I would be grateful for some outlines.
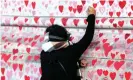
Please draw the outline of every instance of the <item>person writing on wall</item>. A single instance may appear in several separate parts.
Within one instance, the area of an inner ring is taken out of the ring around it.
[[[79,76],[77,74],[78,67],[77,64],[78,61],[81,56],[90,44],[92,40],[94,35],[95,23],[95,16],[96,12],[94,8],[90,7],[89,7],[87,11],[88,16],[87,19],[88,24],[84,35],[81,40],[80,39],[77,43],[73,43],[73,44],[69,41],[70,35],[68,31],[63,27],[55,24],[51,26],[49,26],[46,30],[47,38],[44,38],[48,40],[43,44],[42,45],[42,49],[40,56],[41,63],[41,67],[42,73],[41,80],[81,80]]]

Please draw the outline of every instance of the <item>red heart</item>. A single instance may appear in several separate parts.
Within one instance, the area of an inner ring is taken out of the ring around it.
[[[37,2],[32,2],[32,8],[35,9],[36,3]]]
[[[96,20],[97,25],[99,22],[99,20]]]
[[[24,58],[23,57],[23,55],[19,56],[20,59]]]
[[[115,69],[118,70],[122,67],[121,66],[126,62],[122,61],[119,61],[121,62],[116,61],[114,64]]]
[[[95,49],[96,51],[100,49],[100,47],[96,47]]]
[[[35,61],[39,60],[40,56],[39,55],[35,55],[34,58]]]
[[[109,5],[111,6],[113,4],[114,0],[109,0]]]
[[[109,12],[109,14],[112,18],[113,15],[113,12]]]
[[[129,12],[128,14],[129,18],[131,16],[131,12]]]
[[[22,30],[22,26],[19,26],[19,30],[21,31]]]
[[[107,67],[110,67],[113,63],[115,61],[108,60],[107,63]]]
[[[71,12],[73,8],[71,7],[73,6],[69,6],[69,11]]]
[[[19,38],[18,37],[17,42],[19,42],[23,39],[21,38]]]
[[[55,18],[50,18],[51,25],[52,24],[54,24]]]
[[[93,3],[93,7],[96,8],[97,7],[97,3]]]
[[[124,23],[124,21],[119,21],[118,23],[120,27],[123,27]]]
[[[97,61],[97,59],[93,59],[92,62],[93,67]]]
[[[121,59],[125,59],[125,54],[121,54],[120,57],[121,55]]]
[[[122,10],[125,6],[126,4],[126,1],[119,1],[119,5]]]
[[[41,43],[44,39],[44,37],[41,37],[40,40]]]
[[[5,80],[5,76],[1,76],[1,80]]]
[[[19,64],[19,68],[21,72],[23,68],[23,64]]]
[[[100,0],[101,5],[104,5],[105,4],[105,0]]]
[[[11,54],[3,54],[2,57],[5,62],[7,62],[11,56]]]
[[[126,80],[130,80],[131,76],[131,72],[125,72],[125,76]]]
[[[79,19],[74,19],[73,22],[75,26],[77,26],[79,21]]]
[[[14,22],[18,17],[19,16],[14,16]]]
[[[28,56],[27,59],[28,60],[30,61],[31,60],[33,56]]]
[[[13,54],[14,54],[18,53],[18,49],[13,49]]]
[[[30,80],[30,77],[26,75],[25,76],[25,80]]]
[[[106,18],[102,18],[101,21],[103,23],[108,19]]]
[[[110,78],[113,80],[115,80],[116,74],[116,72],[110,72]]]
[[[30,38],[25,38],[24,41],[25,42]]]
[[[2,36],[2,40],[5,40],[6,36]]]
[[[103,42],[104,44],[107,40],[108,39],[103,39],[102,43]]]
[[[14,70],[15,72],[18,66],[17,62],[16,64],[15,62],[12,66]]]
[[[8,48],[7,47],[7,45],[4,45],[4,49]]]
[[[86,19],[84,19],[84,23],[87,24],[88,23]]]
[[[115,42],[117,42],[119,39],[120,38],[115,38]]]
[[[15,60],[17,57],[18,56],[13,56],[13,60]]]
[[[98,69],[97,72],[97,73],[100,77],[102,74],[102,69]]]
[[[115,54],[111,53],[112,60],[113,59],[115,58]]]
[[[25,24],[28,20],[27,17],[26,19],[25,17]]]
[[[42,74],[42,70],[40,66],[39,70],[40,74]]]
[[[26,50],[29,54],[30,52],[30,48],[26,48]]]
[[[113,27],[115,27],[116,29],[117,25],[116,22],[115,24],[114,22]]]
[[[82,4],[85,5],[86,1],[85,0],[81,0]]]
[[[73,8],[73,12],[75,13],[77,9],[75,8]]]
[[[59,10],[62,14],[64,7],[63,5],[62,5],[59,6]]]
[[[103,73],[106,77],[108,75],[108,71],[106,70],[104,70]]]
[[[108,44],[110,43],[106,43],[102,46],[104,47],[104,52],[106,57],[107,57],[109,52],[114,48]]]
[[[100,32],[99,37],[102,37],[103,35],[103,33],[101,33]]]
[[[34,38],[34,40],[37,40],[40,36],[41,35],[36,35]]]
[[[34,38],[29,38],[29,42],[31,42],[33,39]]]
[[[18,9],[21,13],[21,7],[20,7]]]
[[[66,25],[68,18],[62,18],[61,20],[63,25],[66,26]]]
[[[35,24],[36,23],[37,23],[40,17],[34,17]]]
[[[29,1],[28,0],[24,0],[25,5],[27,6]]]
[[[133,12],[133,5],[131,5],[131,8]]]
[[[36,45],[36,41],[33,41],[31,44],[32,47]]]
[[[77,10],[80,14],[82,10],[83,8],[83,6],[81,5],[77,5]]]
[[[127,42],[129,44],[133,42],[133,39],[128,39]]]
[[[133,18],[131,21],[130,19],[130,23],[133,27]]]
[[[125,39],[127,39],[130,35],[131,34],[127,33],[125,35]]]
[[[110,19],[109,22],[112,23],[113,23],[114,19]]]
[[[6,68],[1,68],[1,72],[4,76],[5,69]]]
[[[121,13],[122,12],[116,12],[117,16],[119,17]]]

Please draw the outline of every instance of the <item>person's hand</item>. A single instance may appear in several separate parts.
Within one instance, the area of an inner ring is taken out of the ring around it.
[[[80,64],[82,68],[83,67],[87,67],[88,62],[87,61],[86,59],[82,59]]]
[[[95,16],[96,12],[94,8],[89,6],[88,11],[87,9],[87,13],[88,15],[93,14],[94,14]]]

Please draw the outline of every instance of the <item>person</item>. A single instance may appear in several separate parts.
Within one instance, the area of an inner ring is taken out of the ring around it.
[[[77,43],[73,43],[73,44],[69,41],[70,37],[70,35],[69,33],[64,27],[57,25],[56,24],[51,26],[46,29],[46,34],[47,36],[46,41],[43,45],[42,43],[42,50],[40,55],[41,67],[42,73],[41,80],[80,80],[80,78],[77,74],[77,70],[78,68],[77,63],[79,60],[79,59],[83,53],[87,48],[90,44],[92,40],[94,35],[95,23],[95,15],[96,13],[94,8],[90,7],[89,7],[87,12],[88,14],[87,20],[88,24],[84,35]]]

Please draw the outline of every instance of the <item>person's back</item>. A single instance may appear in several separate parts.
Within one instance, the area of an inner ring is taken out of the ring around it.
[[[82,39],[78,42],[72,45],[71,45],[64,47],[64,46],[66,43],[63,44],[63,48],[54,49],[49,51],[42,50],[40,57],[41,55],[41,63],[42,75],[41,80],[80,80],[80,77],[77,76],[77,68],[78,70],[77,61],[78,61],[80,57],[90,44],[93,38],[94,33],[95,19],[95,14],[90,14],[87,19],[88,24],[85,34]],[[56,48],[59,45],[55,45]]]

